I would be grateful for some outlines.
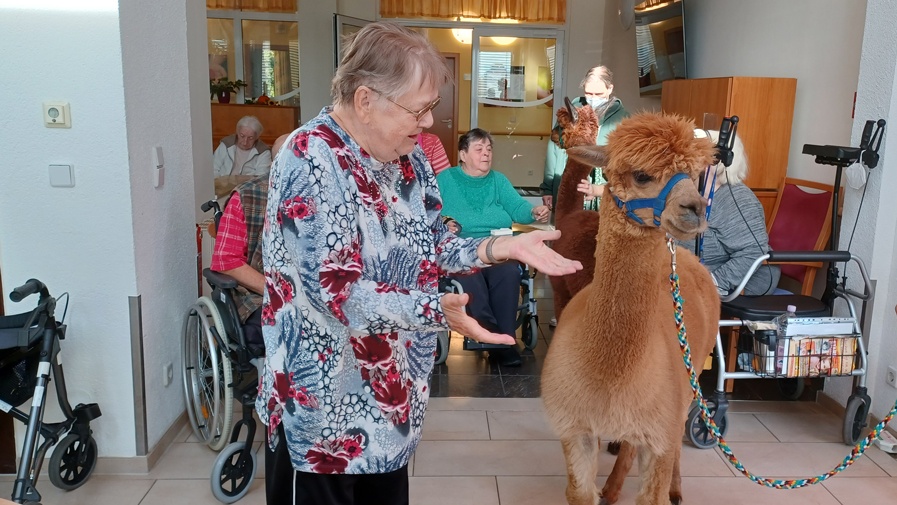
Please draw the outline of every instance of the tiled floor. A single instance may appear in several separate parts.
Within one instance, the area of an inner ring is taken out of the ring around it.
[[[536,279],[536,293],[540,306],[540,343],[534,351],[522,351],[523,365],[511,369],[491,363],[485,354],[461,350],[462,339],[454,338],[447,362],[434,370],[431,398],[420,444],[409,468],[412,505],[565,505],[565,465],[561,446],[544,418],[539,392],[539,375],[553,333],[546,323],[552,316],[549,284],[544,278]],[[728,442],[747,468],[760,475],[781,478],[807,477],[821,474],[838,465],[850,450],[840,442],[841,420],[813,402],[735,401],[730,404]],[[889,505],[897,503],[897,459],[872,446],[863,457],[842,474],[819,485],[786,492],[762,487],[737,474],[718,450],[698,450],[684,442],[681,460],[683,492],[687,504],[837,505]],[[44,505],[218,505],[211,493],[209,477],[216,454],[198,442],[186,428],[149,474],[125,476],[94,475],[82,488],[65,494],[43,480],[39,485]],[[778,399],[774,381],[737,381],[732,400]],[[264,505],[264,453],[257,452],[260,467],[249,493],[239,504]],[[625,481],[620,504],[634,504],[640,481],[636,464]],[[614,457],[602,450],[597,484],[601,487],[613,466]],[[10,495],[13,482],[6,476],[0,477],[0,496]],[[704,373],[702,384],[708,392],[715,384],[715,372]],[[255,445],[257,451],[261,444],[260,430]],[[811,386],[804,398],[813,398]]]
[[[558,441],[545,421],[540,400],[521,398],[433,398],[430,404],[423,431],[423,438],[409,468],[411,499],[413,505],[563,505],[566,482],[564,458]],[[784,403],[735,401],[732,409],[728,438],[735,453],[749,469],[763,476],[789,478],[817,475],[837,465],[850,450],[838,441],[840,420],[817,405],[808,402]],[[897,503],[897,459],[874,447],[844,473],[820,485],[793,491],[773,490],[759,486],[736,474],[718,450],[698,450],[684,443],[681,461],[683,492],[687,503],[699,504],[830,505],[884,505]],[[149,475],[119,476],[94,475],[84,487],[66,494],[43,480],[39,486],[45,505],[213,505],[219,503],[211,496],[209,477],[215,454],[194,440],[186,428]],[[260,469],[248,495],[239,504],[264,505],[263,456],[259,453]],[[640,483],[636,464],[625,481],[620,504],[633,504]],[[602,485],[613,465],[614,456],[601,452],[598,485]],[[0,482],[0,496],[9,496],[12,482]]]

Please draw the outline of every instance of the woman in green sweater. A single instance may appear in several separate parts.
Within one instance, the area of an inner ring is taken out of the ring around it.
[[[534,206],[522,198],[503,174],[491,170],[493,141],[489,133],[476,127],[460,137],[459,145],[460,165],[441,172],[436,178],[443,201],[442,215],[455,219],[461,226],[460,237],[488,237],[493,229],[510,228],[513,223],[529,224],[535,221],[547,222],[550,212],[546,205]],[[457,279],[473,301],[470,307],[471,316],[486,328],[499,333],[515,336],[520,273],[518,263],[509,261]],[[492,350],[489,354],[503,366],[520,366],[520,353],[513,347]]]

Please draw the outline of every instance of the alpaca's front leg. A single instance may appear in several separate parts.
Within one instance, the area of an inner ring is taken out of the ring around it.
[[[669,495],[670,505],[680,505],[682,502],[681,478],[680,471],[681,443],[675,446],[675,455],[673,465],[673,469],[670,486]]]
[[[645,447],[641,447],[638,452],[640,473],[642,478],[642,485],[635,505],[666,505],[670,503],[671,482],[673,473],[674,465],[679,453],[673,446],[668,446],[663,454],[657,455]],[[681,440],[676,442],[681,448]]]
[[[589,434],[581,434],[576,436],[561,439],[566,462],[568,477],[568,485],[566,491],[566,497],[569,505],[597,505],[600,498],[599,490],[595,484],[598,468],[598,457],[600,449],[600,438]]]
[[[603,505],[612,505],[618,501],[622,487],[626,477],[632,466],[636,453],[635,449],[629,442],[621,442],[617,454],[617,458],[612,471],[607,479],[601,492],[602,498],[600,503]]]

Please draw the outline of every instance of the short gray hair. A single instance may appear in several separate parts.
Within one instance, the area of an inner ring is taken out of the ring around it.
[[[733,149],[733,163],[728,167],[721,163],[717,164],[717,176],[721,184],[737,184],[742,183],[748,174],[748,160],[743,143],[736,133]],[[719,138],[719,131],[715,130],[709,130],[708,133],[713,143],[716,144]]]
[[[335,105],[350,105],[353,101],[356,90],[361,86],[366,86],[388,98],[394,100],[423,85],[430,84],[438,88],[452,79],[443,57],[424,35],[392,22],[376,22],[365,25],[359,32],[348,36],[345,40],[346,50],[332,81],[331,94]]]
[[[613,84],[612,80],[613,76],[612,72],[606,67],[602,65],[591,68],[581,82],[579,87],[583,88],[590,82],[596,80],[600,80],[604,83],[606,87],[611,87]]]
[[[243,116],[238,122],[236,128],[237,132],[244,127],[248,127],[252,129],[259,135],[261,135],[264,129],[263,125],[260,122],[255,116]]]

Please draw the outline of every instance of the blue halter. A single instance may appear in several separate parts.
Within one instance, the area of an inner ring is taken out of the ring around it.
[[[662,213],[665,208],[667,195],[677,183],[684,179],[691,179],[686,173],[677,173],[667,182],[663,189],[656,197],[639,199],[632,200],[625,202],[612,193],[614,200],[619,208],[625,212],[626,216],[644,226],[644,221],[635,214],[633,211],[644,208],[654,208],[654,217],[653,222],[655,226],[661,226],[660,218]]]

